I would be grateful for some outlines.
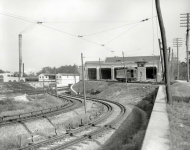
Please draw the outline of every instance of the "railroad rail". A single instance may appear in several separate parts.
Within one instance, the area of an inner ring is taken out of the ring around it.
[[[4,116],[0,117],[0,126],[3,126],[12,124],[20,122],[25,122],[31,120],[33,120],[41,118],[48,117],[60,114],[60,113],[64,113],[75,109],[81,107],[83,102],[80,100],[73,100],[68,98],[64,98],[59,96],[59,98],[63,99],[68,102],[67,103],[67,104],[59,106],[39,110],[25,113],[23,113],[15,115]],[[55,94],[50,94],[53,95]]]
[[[109,129],[113,127],[122,119],[126,112],[126,108],[122,104],[112,101],[101,99],[99,99],[87,97],[87,101],[88,100],[100,103],[104,105],[106,109],[106,112],[99,117],[91,121],[87,124],[81,127],[71,130],[65,134],[59,135],[46,140],[38,143],[33,144],[27,147],[21,148],[18,150],[29,150],[44,149],[48,149],[47,146],[48,144],[50,150],[61,150],[69,147],[74,145],[87,139],[92,138],[97,135],[101,133],[101,135],[104,131]],[[102,126],[98,126],[99,127],[92,131],[87,134],[81,135],[83,136],[78,137],[72,136],[77,133],[88,129],[91,128],[97,127],[97,125],[101,122],[102,122],[110,116],[114,111],[112,106],[113,104],[120,108],[120,112],[118,116],[115,119],[108,123]],[[61,97],[75,99],[82,99],[82,97],[81,96],[77,96],[61,95]],[[70,138],[68,137],[74,137],[74,139],[70,141],[66,142],[65,141],[66,138]],[[59,143],[59,144],[55,146],[54,142],[55,143]]]

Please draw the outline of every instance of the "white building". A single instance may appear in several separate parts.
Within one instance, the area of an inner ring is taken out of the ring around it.
[[[79,82],[79,75],[78,74],[64,73],[59,73],[56,75],[57,83],[63,86],[68,86],[76,83]]]
[[[49,74],[43,73],[45,74],[40,74],[38,77],[40,82],[41,81],[55,81],[55,74]]]
[[[19,77],[14,77],[14,74],[12,73],[0,73],[0,82],[19,82]],[[23,77],[21,77],[20,80],[21,82],[25,82],[25,78]]]

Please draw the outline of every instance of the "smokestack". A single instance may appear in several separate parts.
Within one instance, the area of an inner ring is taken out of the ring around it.
[[[19,80],[20,82],[20,77],[23,77],[22,70],[22,36],[23,35],[19,34]]]

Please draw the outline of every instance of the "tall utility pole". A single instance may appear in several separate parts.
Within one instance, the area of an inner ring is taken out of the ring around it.
[[[161,59],[162,69],[163,81],[165,81],[165,74],[164,63],[163,54],[163,50],[161,44],[162,46],[160,39],[158,39],[160,51],[160,55]]]
[[[182,21],[186,21],[184,22],[179,23],[183,26],[180,27],[186,27],[187,28],[186,32],[187,30],[186,37],[186,46],[187,60],[187,82],[189,82],[189,49],[188,51],[189,47],[188,49],[189,43],[189,35],[190,21],[190,13],[185,13],[187,14],[179,14],[182,16],[179,18],[183,18],[186,20],[180,20]]]
[[[170,104],[174,103],[172,101],[171,93],[170,84],[169,69],[168,64],[167,49],[166,37],[165,30],[163,22],[163,20],[160,7],[160,2],[159,0],[155,0],[156,7],[158,18],[160,28],[162,41],[163,45],[163,54],[164,58],[165,72],[165,80],[166,88],[167,102]]]
[[[172,54],[171,67],[171,77],[172,79],[172,75],[174,80],[174,75],[173,76],[174,71],[174,62],[173,57],[174,59],[173,52],[173,48],[172,50]]]
[[[173,47],[177,47],[177,78],[179,81],[179,48],[182,44],[182,38],[176,38],[174,39],[173,40]]]
[[[83,59],[83,53],[81,53],[81,57],[82,67],[82,74],[83,84],[83,88],[84,102],[85,113],[86,115],[86,98],[85,85],[84,76],[84,72]]]
[[[100,58],[99,59],[99,63],[100,71],[99,69],[100,81],[102,78],[101,69]]]
[[[127,84],[127,69],[125,70],[124,55],[124,52],[122,50],[123,61],[124,69],[124,73],[126,81]]]

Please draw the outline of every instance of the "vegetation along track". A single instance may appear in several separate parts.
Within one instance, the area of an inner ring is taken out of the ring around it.
[[[16,115],[14,115],[4,116],[0,117],[0,126],[3,126],[12,124],[20,122],[20,123],[25,122],[31,120],[37,119],[45,117],[48,117],[60,114],[60,113],[64,113],[75,109],[81,107],[82,103],[82,101],[78,99],[79,100],[74,100],[69,98],[65,98],[61,96],[58,97],[68,102],[64,105],[59,106],[55,107],[47,108],[48,109],[43,109],[36,111],[29,112]],[[50,95],[54,95],[54,96],[56,95],[52,94]]]
[[[126,108],[122,104],[112,101],[100,99],[92,98],[90,98],[88,96],[87,100],[88,100],[100,103],[104,105],[104,108],[106,108],[106,112],[105,112],[99,117],[95,119],[90,121],[91,122],[81,127],[71,130],[65,134],[59,135],[46,140],[38,143],[33,144],[27,147],[21,148],[18,150],[33,150],[42,149],[59,150],[67,148],[83,141],[99,134],[101,134],[107,130],[114,127],[119,121],[120,120],[122,119],[126,112]],[[118,116],[108,123],[105,124],[101,126],[99,125],[98,124],[105,121],[110,115],[112,115],[114,111],[113,106],[114,104],[115,106],[120,108],[120,111]],[[62,95],[62,97],[67,98],[78,99],[82,99],[82,97],[80,96],[76,96]],[[89,133],[81,134],[81,136],[75,136],[77,133],[91,129],[92,128]]]

